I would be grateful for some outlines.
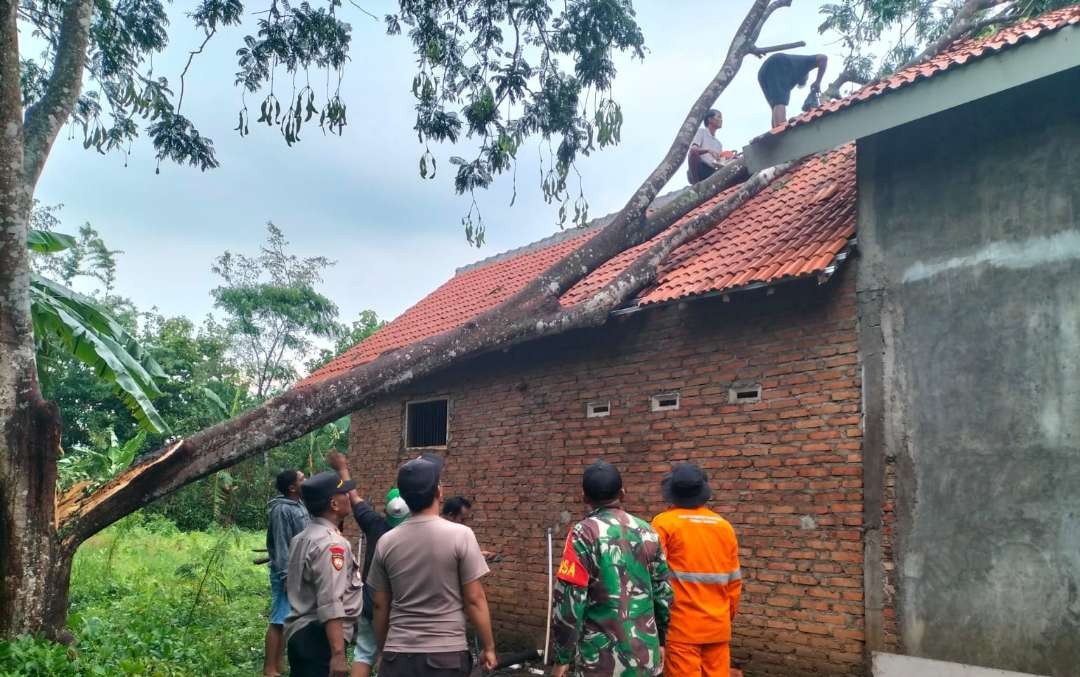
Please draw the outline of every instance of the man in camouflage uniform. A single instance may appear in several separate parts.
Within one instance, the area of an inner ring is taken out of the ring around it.
[[[552,677],[565,676],[574,662],[577,675],[592,677],[649,677],[661,673],[663,661],[662,649],[670,616],[673,593],[668,581],[669,571],[657,534],[648,523],[625,512],[619,505],[625,496],[619,471],[610,464],[599,460],[585,470],[582,482],[585,501],[592,511],[573,527],[567,540],[554,591],[553,631],[555,668]]]

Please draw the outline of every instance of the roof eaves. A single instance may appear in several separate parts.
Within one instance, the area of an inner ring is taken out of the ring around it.
[[[614,317],[630,315],[646,309],[657,308],[669,305],[702,299],[714,298],[718,296],[725,297],[734,294],[755,290],[774,287],[799,280],[804,280],[815,276],[819,285],[825,285],[846,261],[851,257],[857,247],[857,237],[853,236],[822,270],[786,275],[778,278],[761,281],[754,281],[700,293],[690,293],[674,298],[665,299],[660,301],[642,302],[638,297],[609,314]]]
[[[1066,25],[1053,32],[1012,48],[989,52],[984,56],[936,73],[931,77],[917,78],[909,85],[894,89],[886,96],[875,96],[855,101],[844,107],[822,114],[807,122],[776,133],[768,133],[753,140],[744,149],[748,169],[752,172],[836,147],[855,139],[863,138],[1066,70],[1080,66],[1080,25]]]

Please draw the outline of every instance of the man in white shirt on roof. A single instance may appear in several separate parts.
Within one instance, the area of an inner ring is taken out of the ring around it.
[[[691,183],[696,183],[706,178],[716,171],[724,160],[733,157],[733,153],[724,151],[721,142],[715,138],[715,133],[722,125],[722,116],[720,112],[711,108],[704,117],[702,126],[698,129],[692,141],[688,154],[689,179]]]

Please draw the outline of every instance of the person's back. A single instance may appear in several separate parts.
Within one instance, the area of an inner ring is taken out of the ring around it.
[[[477,579],[489,572],[472,530],[467,527],[436,516],[414,516],[380,538],[376,550],[376,563],[370,575],[371,584],[377,589],[389,588],[391,595],[390,625],[385,647],[387,651],[445,652],[466,650],[465,621],[462,585]]]
[[[596,577],[590,577],[581,644],[583,657],[588,659],[586,647],[614,644],[617,655],[616,667],[623,669],[646,669],[650,664],[651,658],[648,652],[642,652],[636,647],[660,646],[654,615],[652,569],[661,557],[658,537],[648,523],[617,507],[605,507],[595,511],[575,526],[574,539],[585,546],[587,553],[578,553],[587,570],[595,567]],[[627,604],[627,600],[636,600],[641,604]],[[622,674],[619,669],[613,674]]]
[[[662,492],[671,507],[655,517],[652,524],[658,534],[670,568],[674,599],[666,642],[665,677],[726,677],[730,674],[732,626],[741,593],[741,573],[736,536],[732,524],[705,506],[712,494],[704,471],[693,463],[677,464],[662,483]]]
[[[737,610],[741,581],[735,532],[729,521],[702,505],[696,508],[673,508],[656,516],[652,524],[660,535],[665,549],[675,596],[668,636],[671,641],[705,644],[730,641],[731,635],[731,621]]]
[[[552,675],[566,675],[570,663],[576,662],[579,674],[609,677],[619,675],[654,675],[661,665],[660,652],[666,630],[672,592],[667,580],[668,570],[658,536],[648,523],[624,511],[618,504],[623,495],[621,480],[617,470],[609,464],[598,462],[587,469],[583,477],[585,499],[593,509],[569,534],[557,577],[553,626],[556,667]]]
[[[368,579],[374,601],[373,623],[378,647],[382,652],[379,677],[464,677],[472,672],[472,659],[466,643],[466,617],[472,623],[483,646],[481,660],[485,669],[492,670],[497,662],[487,602],[480,579],[489,571],[475,536],[468,527],[442,519],[439,515],[439,504],[443,498],[440,477],[443,461],[435,455],[427,454],[400,466],[396,484],[411,513],[409,520],[379,538]]]

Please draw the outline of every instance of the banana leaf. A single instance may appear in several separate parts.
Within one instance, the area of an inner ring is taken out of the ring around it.
[[[62,251],[70,248],[76,246],[76,238],[70,235],[43,230],[31,229],[28,234],[27,241],[28,247],[33,251],[47,254]]]
[[[114,385],[118,395],[142,427],[152,432],[167,433],[169,428],[150,400],[162,394],[154,380],[166,376],[159,364],[121,326],[91,299],[39,275],[33,275],[31,282],[31,308],[35,333],[38,339],[59,348],[94,369],[99,378]]]

